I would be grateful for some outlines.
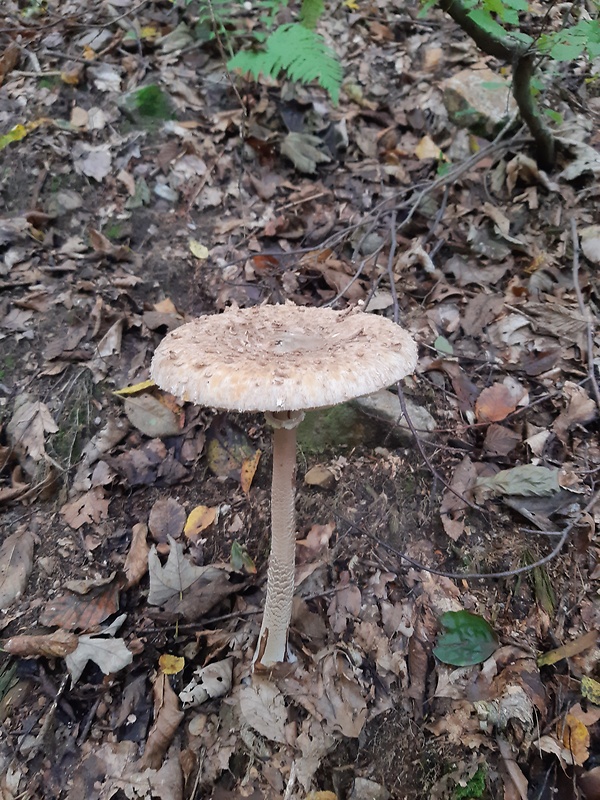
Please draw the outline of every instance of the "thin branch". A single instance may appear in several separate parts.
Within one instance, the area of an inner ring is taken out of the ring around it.
[[[449,572],[425,565],[403,553],[368,531],[352,522],[335,511],[335,515],[343,522],[355,530],[371,539],[399,558],[406,561],[415,567],[430,573],[453,579],[463,580],[480,579],[494,579],[511,577],[531,571],[536,568],[540,567],[554,559],[560,552],[570,533],[583,516],[593,508],[600,498],[600,490],[595,493],[590,501],[568,525],[560,533],[559,541],[548,555],[528,565],[510,570],[488,573],[471,573]]]
[[[577,299],[580,312],[582,316],[586,321],[587,345],[587,369],[589,378],[595,398],[598,409],[600,410],[600,390],[596,376],[594,357],[594,328],[591,316],[585,304],[579,281],[579,243],[575,218],[571,217],[571,232],[573,248],[572,275],[574,289]]]

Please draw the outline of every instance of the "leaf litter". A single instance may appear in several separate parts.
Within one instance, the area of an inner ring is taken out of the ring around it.
[[[194,784],[209,796],[338,797],[450,798],[473,782],[485,762],[490,795],[522,798],[544,784],[561,790],[564,770],[578,793],[594,786],[598,719],[579,703],[595,696],[598,561],[598,506],[579,516],[598,487],[597,228],[592,214],[594,145],[573,142],[558,175],[543,175],[521,139],[497,148],[452,123],[442,92],[442,78],[489,67],[442,15],[420,24],[405,9],[365,10],[345,5],[322,22],[351,71],[335,113],[316,87],[243,85],[249,108],[241,108],[213,48],[195,39],[193,10],[120,4],[89,9],[60,8],[50,0],[47,15],[25,19],[9,1],[6,18],[27,32],[27,42],[0,55],[6,171],[0,215],[0,387],[4,412],[0,434],[0,507],[4,516],[0,584],[4,649],[18,669],[16,685],[0,696],[0,726],[7,742],[27,729],[53,740],[56,770],[33,752],[30,765],[0,748],[0,792],[53,798],[122,793],[129,797],[189,797]],[[247,414],[237,419],[175,404],[148,383],[148,360],[163,334],[197,314],[285,299],[304,304],[366,302],[371,313],[397,314],[422,345],[419,372],[404,385],[408,400],[430,413],[427,444],[397,447],[391,436],[395,422],[378,423],[376,443],[316,453],[305,447],[299,473],[313,475],[299,491],[297,591],[289,646],[297,659],[272,676],[251,675],[251,655],[258,630],[268,537],[268,440],[261,421]],[[446,613],[469,613],[491,625],[501,644],[482,664],[448,668],[435,658]],[[431,575],[419,563],[455,574],[514,570],[545,557],[566,525],[574,526],[561,556],[531,574],[492,582]],[[51,705],[65,675],[78,678],[47,713],[28,694],[32,668]],[[183,669],[167,676],[159,667],[165,653],[183,660]],[[574,270],[570,216],[582,249]],[[143,81],[148,66],[161,80]],[[74,389],[88,376],[83,399]],[[549,583],[560,604],[542,592]],[[153,723],[146,695],[153,691]]]

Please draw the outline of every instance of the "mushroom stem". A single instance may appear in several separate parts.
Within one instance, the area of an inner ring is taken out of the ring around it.
[[[285,661],[289,626],[292,610],[295,570],[295,491],[296,447],[296,428],[304,414],[279,416],[273,413],[270,421],[276,425],[273,436],[273,464],[271,518],[271,549],[268,568],[266,602],[254,662],[259,665],[268,666]]]

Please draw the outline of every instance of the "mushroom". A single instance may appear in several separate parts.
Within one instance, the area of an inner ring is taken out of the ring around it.
[[[413,371],[417,360],[416,344],[408,333],[386,318],[363,313],[356,309],[338,312],[327,308],[301,307],[288,303],[228,310],[218,315],[200,317],[170,332],[159,345],[152,360],[151,375],[157,385],[181,400],[225,410],[244,412],[266,412],[267,419],[274,429],[271,522],[271,550],[268,564],[266,601],[254,662],[255,666],[267,667],[286,660],[288,631],[292,609],[295,563],[295,513],[294,490],[296,459],[296,428],[303,419],[305,410],[330,406],[376,391],[398,381]]]

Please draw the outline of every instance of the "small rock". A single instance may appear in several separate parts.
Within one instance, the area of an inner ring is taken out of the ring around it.
[[[502,76],[488,69],[465,69],[442,82],[444,101],[450,117],[454,123],[461,127],[468,128],[475,133],[486,136],[494,135],[506,122],[508,118],[516,113],[516,104],[512,95],[509,83]]]
[[[356,778],[354,784],[349,800],[388,800],[391,796],[389,792],[382,785],[370,780],[363,778]]]
[[[584,254],[589,261],[594,264],[600,264],[600,225],[593,225],[584,228],[580,231],[581,241],[581,248]]]
[[[385,389],[372,394],[358,398],[351,403],[368,416],[374,417],[388,425],[395,426],[402,415],[402,411],[398,395]],[[430,439],[436,427],[436,421],[424,407],[418,405],[406,396],[406,406],[411,422],[421,437],[425,439]],[[405,427],[394,427],[394,433],[397,438],[405,442],[412,441],[412,432]],[[401,424],[406,425],[404,420]]]

